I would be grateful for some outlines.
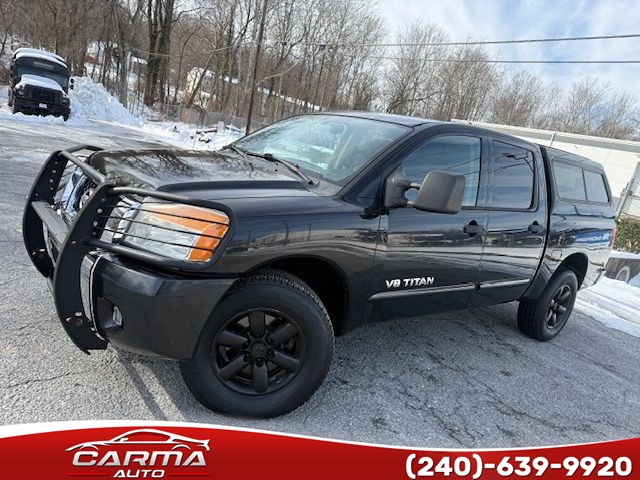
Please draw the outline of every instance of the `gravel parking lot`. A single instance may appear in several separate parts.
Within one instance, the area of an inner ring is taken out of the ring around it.
[[[82,127],[31,124],[0,120],[0,256],[2,260],[0,306],[0,425],[60,420],[108,419],[146,419],[205,422],[369,442],[436,447],[495,447],[571,443],[631,437],[640,435],[640,339],[609,328],[576,311],[563,333],[551,342],[541,344],[520,334],[515,326],[516,304],[512,304],[366,326],[337,340],[333,366],[324,385],[308,403],[291,414],[268,421],[217,415],[201,407],[184,388],[176,363],[133,355],[112,349],[86,356],[71,343],[58,323],[45,280],[32,267],[21,240],[21,218],[25,197],[38,170],[50,151],[84,142],[106,147],[148,145],[148,139],[130,130],[108,126]]]

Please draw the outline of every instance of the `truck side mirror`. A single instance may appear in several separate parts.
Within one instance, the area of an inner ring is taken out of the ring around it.
[[[70,80],[69,89],[73,89],[74,87],[74,80],[72,77]]]
[[[464,195],[465,176],[442,171],[432,171],[428,173],[422,183],[414,183],[407,179],[401,171],[397,171],[387,179],[384,203],[386,208],[411,207],[421,210],[439,213],[454,214],[460,211]],[[410,189],[418,189],[417,198],[413,201],[407,200],[405,193]]]
[[[417,199],[413,202],[408,202],[408,205],[420,210],[440,213],[453,214],[458,213],[461,209],[464,195],[465,183],[465,178],[463,175],[440,171],[431,171],[426,176],[419,189]]]

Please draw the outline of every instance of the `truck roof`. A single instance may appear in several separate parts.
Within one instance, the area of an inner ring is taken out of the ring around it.
[[[57,59],[66,63],[63,57],[57,54],[45,50],[26,47],[21,47],[16,49],[13,53],[13,57],[20,53],[36,54],[45,55],[51,56]]]
[[[324,114],[346,116],[381,121],[411,127],[429,123],[446,123],[437,120],[385,113],[380,112],[358,111],[340,111],[336,112],[328,112],[316,113],[321,115]]]
[[[465,125],[461,122],[447,122],[439,120],[429,119],[409,116],[367,111],[338,111],[336,112],[318,112],[313,114],[320,115],[336,115],[382,121],[399,125],[410,127],[429,124],[440,124]],[[550,156],[557,158],[561,158],[604,171],[601,164],[585,157],[551,147],[540,144],[533,143],[516,136],[497,131],[484,127],[480,127],[473,125],[468,125],[479,132],[485,132],[494,136],[506,139],[516,139],[522,142],[532,145],[536,145],[542,149],[546,150]]]
[[[551,147],[546,146],[538,144],[541,149],[546,151],[548,156],[550,157],[568,160],[577,163],[594,168],[598,170],[603,171],[603,166],[599,163],[588,158],[568,152]]]
[[[67,64],[62,58],[57,55],[48,52],[31,49],[24,49],[24,51],[18,51],[14,52],[14,58],[15,60],[26,57],[31,58],[52,62],[60,65],[66,68],[68,68]]]

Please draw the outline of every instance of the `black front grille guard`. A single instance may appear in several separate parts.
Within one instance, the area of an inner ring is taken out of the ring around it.
[[[86,150],[92,154],[103,149],[88,145],[81,145],[69,149],[52,153],[43,166],[30,192],[23,217],[23,239],[29,255],[37,270],[49,280],[59,318],[66,332],[77,346],[86,353],[91,349],[105,349],[107,344],[96,323],[84,311],[80,281],[81,265],[85,256],[91,252],[103,250],[140,261],[160,268],[195,272],[207,269],[217,260],[233,232],[233,214],[226,206],[210,201],[194,199],[166,192],[137,188],[118,186],[74,153]],[[212,209],[220,210],[229,217],[229,229],[208,262],[198,262],[175,259],[129,247],[100,240],[100,235],[111,212],[122,195],[132,195]],[[65,169],[70,161],[80,168],[84,174],[98,185],[69,225],[54,209],[55,196]],[[58,248],[57,258],[53,259],[47,248],[47,240]]]

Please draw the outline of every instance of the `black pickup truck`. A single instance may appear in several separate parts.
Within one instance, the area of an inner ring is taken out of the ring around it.
[[[216,411],[272,417],[289,411],[304,403],[322,383],[331,363],[334,335],[368,322],[519,301],[517,324],[523,333],[540,341],[552,339],[567,324],[578,289],[593,285],[602,275],[615,236],[612,197],[602,166],[588,159],[476,127],[373,113],[336,113],[295,116],[257,131],[214,153],[171,150],[103,150],[89,145],[52,153],[34,183],[25,209],[23,231],[27,251],[40,273],[48,278],[62,326],[81,351],[104,349],[110,343],[131,351],[179,360],[185,383],[202,404]]]

